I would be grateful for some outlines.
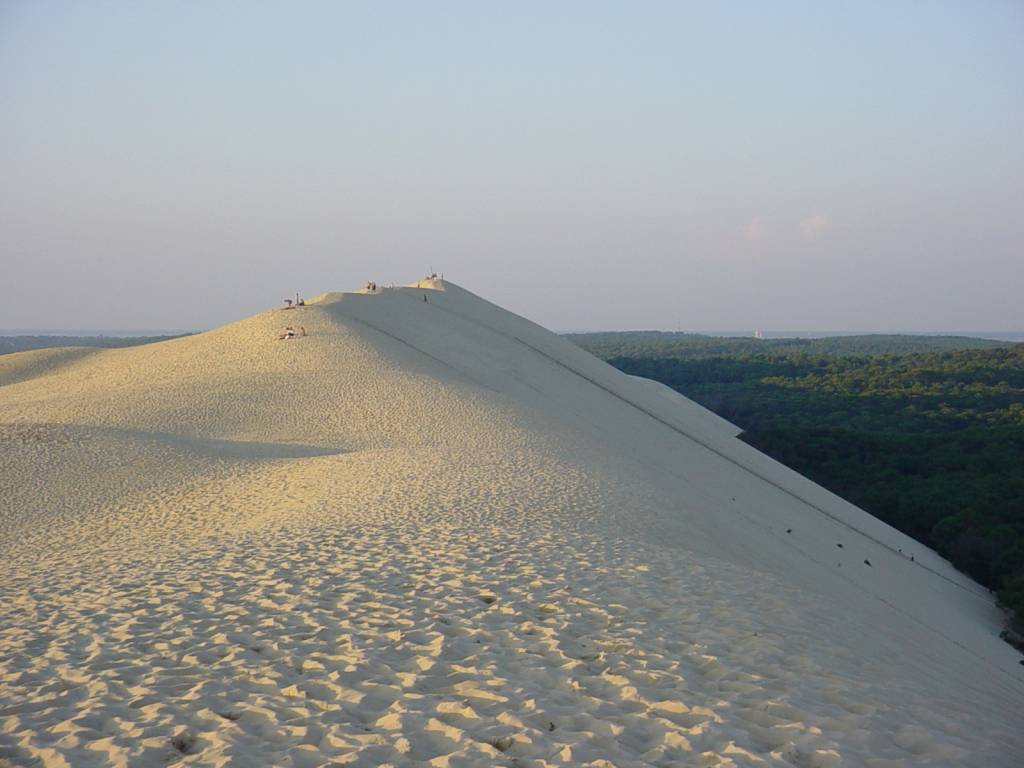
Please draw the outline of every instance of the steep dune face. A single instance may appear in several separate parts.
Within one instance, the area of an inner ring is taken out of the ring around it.
[[[1018,656],[997,638],[1001,618],[989,595],[923,547],[741,443],[734,426],[661,386],[623,375],[566,341],[447,282],[425,281],[407,288],[322,296],[299,309],[270,311],[204,334],[128,349],[27,353],[0,360],[0,765],[319,765],[338,764],[697,765],[1011,765],[1024,747],[1017,719],[1024,697]],[[279,341],[284,325],[304,328],[306,335]]]

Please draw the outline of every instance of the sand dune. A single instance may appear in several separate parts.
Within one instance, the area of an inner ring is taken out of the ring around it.
[[[659,385],[623,375],[550,332],[447,282],[424,281],[408,288],[324,295],[302,308],[267,312],[203,334],[131,349],[30,351],[0,360],[0,766],[638,765],[793,766],[1016,765],[1023,750],[1024,666],[998,635],[1002,619],[989,594],[920,545],[742,444],[734,426]],[[279,342],[283,325],[303,325],[307,336]]]

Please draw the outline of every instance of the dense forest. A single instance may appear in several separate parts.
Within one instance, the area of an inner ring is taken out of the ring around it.
[[[771,342],[716,337],[624,333],[573,335],[572,339],[623,371],[661,381],[741,427],[745,441],[931,547],[982,584],[996,590],[1002,603],[1020,618],[1024,617],[1024,344],[1011,345],[945,337],[855,337]]]
[[[902,354],[973,349],[989,349],[1007,346],[1007,342],[959,336],[874,335],[843,336],[820,338],[785,338],[759,339],[751,337],[727,337],[664,331],[625,331],[569,334],[565,336],[602,359],[617,357],[641,357],[699,359],[717,356],[763,355],[776,356],[802,355],[857,356],[885,354]]]

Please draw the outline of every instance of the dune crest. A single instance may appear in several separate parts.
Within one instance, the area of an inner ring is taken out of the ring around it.
[[[274,309],[211,331],[140,347],[19,353],[0,360],[0,765],[86,766],[669,765],[767,766],[1012,765],[1024,750],[1019,718],[1024,699],[1024,666],[998,635],[1003,620],[990,595],[934,553],[740,442],[736,427],[663,386],[622,374],[551,332],[444,280],[320,295],[293,309]],[[286,325],[305,331],[282,341]]]

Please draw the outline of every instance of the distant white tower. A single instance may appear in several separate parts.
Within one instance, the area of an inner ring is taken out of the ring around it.
[[[762,340],[765,339],[765,335],[763,331],[761,330],[755,330],[753,334],[754,339],[758,339]]]

